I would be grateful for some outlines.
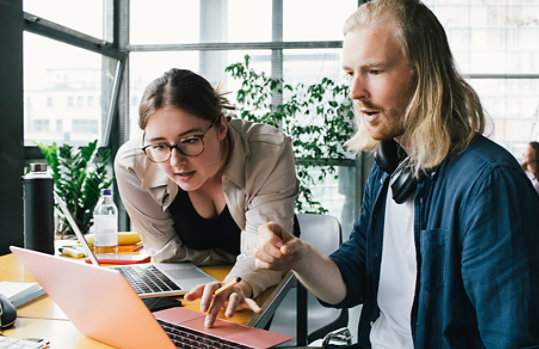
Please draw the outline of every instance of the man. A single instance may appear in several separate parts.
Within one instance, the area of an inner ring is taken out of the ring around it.
[[[363,303],[358,332],[359,347],[386,348],[498,348],[539,347],[539,223],[537,217],[539,201],[517,161],[505,150],[481,135],[485,122],[479,98],[456,70],[443,28],[431,11],[416,0],[375,0],[361,6],[346,22],[343,46],[343,67],[350,79],[350,96],[355,102],[357,132],[348,145],[355,150],[377,148],[377,163],[373,167],[366,188],[362,207],[349,240],[327,259],[310,245],[294,237],[276,223],[269,223],[259,229],[259,242],[255,253],[258,268],[280,270],[292,269],[301,282],[323,302],[336,307],[350,307]]]

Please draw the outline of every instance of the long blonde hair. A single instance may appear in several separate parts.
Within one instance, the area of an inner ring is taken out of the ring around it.
[[[359,25],[373,25],[391,16],[393,20],[390,25],[395,25],[395,36],[416,76],[417,84],[413,95],[403,118],[404,137],[407,141],[411,164],[415,168],[416,172],[437,166],[442,162],[449,152],[457,152],[466,148],[477,133],[483,133],[485,126],[485,116],[479,98],[473,89],[458,72],[455,66],[444,29],[433,13],[418,0],[373,0],[362,5],[345,21],[344,34]],[[378,142],[369,136],[364,119],[356,111],[355,120],[357,131],[347,144],[352,151],[373,150]]]

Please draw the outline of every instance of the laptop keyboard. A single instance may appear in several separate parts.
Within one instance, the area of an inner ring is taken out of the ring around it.
[[[229,341],[190,329],[174,324],[173,324],[159,320],[158,321],[177,348],[181,348],[194,349],[198,348],[211,349],[251,349],[250,347]]]
[[[118,270],[126,279],[130,284],[137,294],[142,295],[142,294],[159,293],[166,291],[177,291],[182,289],[178,286],[164,274],[152,264],[143,264],[141,265],[131,266],[127,268],[123,267],[112,267]]]

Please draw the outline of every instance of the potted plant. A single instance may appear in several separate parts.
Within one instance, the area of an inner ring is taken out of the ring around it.
[[[287,84],[281,79],[272,78],[253,70],[249,65],[249,56],[245,56],[244,62],[232,64],[225,69],[233,79],[241,80],[241,88],[237,90],[236,98],[239,117],[252,121],[266,123],[282,129],[291,137],[296,159],[296,169],[300,184],[300,191],[296,201],[297,212],[327,213],[327,209],[312,197],[311,187],[318,181],[323,181],[328,174],[337,177],[334,165],[336,160],[351,159],[343,145],[353,134],[353,104],[349,98],[347,85],[340,85],[328,78],[323,78],[318,82],[307,86],[301,82],[294,86]],[[317,176],[313,175],[312,167],[320,167],[321,171]]]
[[[75,148],[66,144],[59,147],[54,142],[52,145],[36,144],[43,154],[51,169],[56,193],[62,197],[84,235],[88,232],[93,223],[93,212],[99,198],[101,190],[109,188],[113,180],[107,176],[107,167],[111,162],[111,154],[110,149],[97,149],[97,139],[87,145],[80,148]],[[65,218],[59,213],[59,224],[56,232],[63,238],[74,233]]]

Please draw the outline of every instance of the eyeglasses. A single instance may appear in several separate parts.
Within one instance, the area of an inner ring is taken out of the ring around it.
[[[216,123],[220,119],[219,115],[202,134],[194,135],[179,139],[175,144],[159,143],[154,143],[143,146],[142,149],[149,160],[156,163],[162,163],[168,161],[174,148],[182,154],[191,157],[197,156],[203,153],[204,149],[204,142],[203,140],[205,135]]]

